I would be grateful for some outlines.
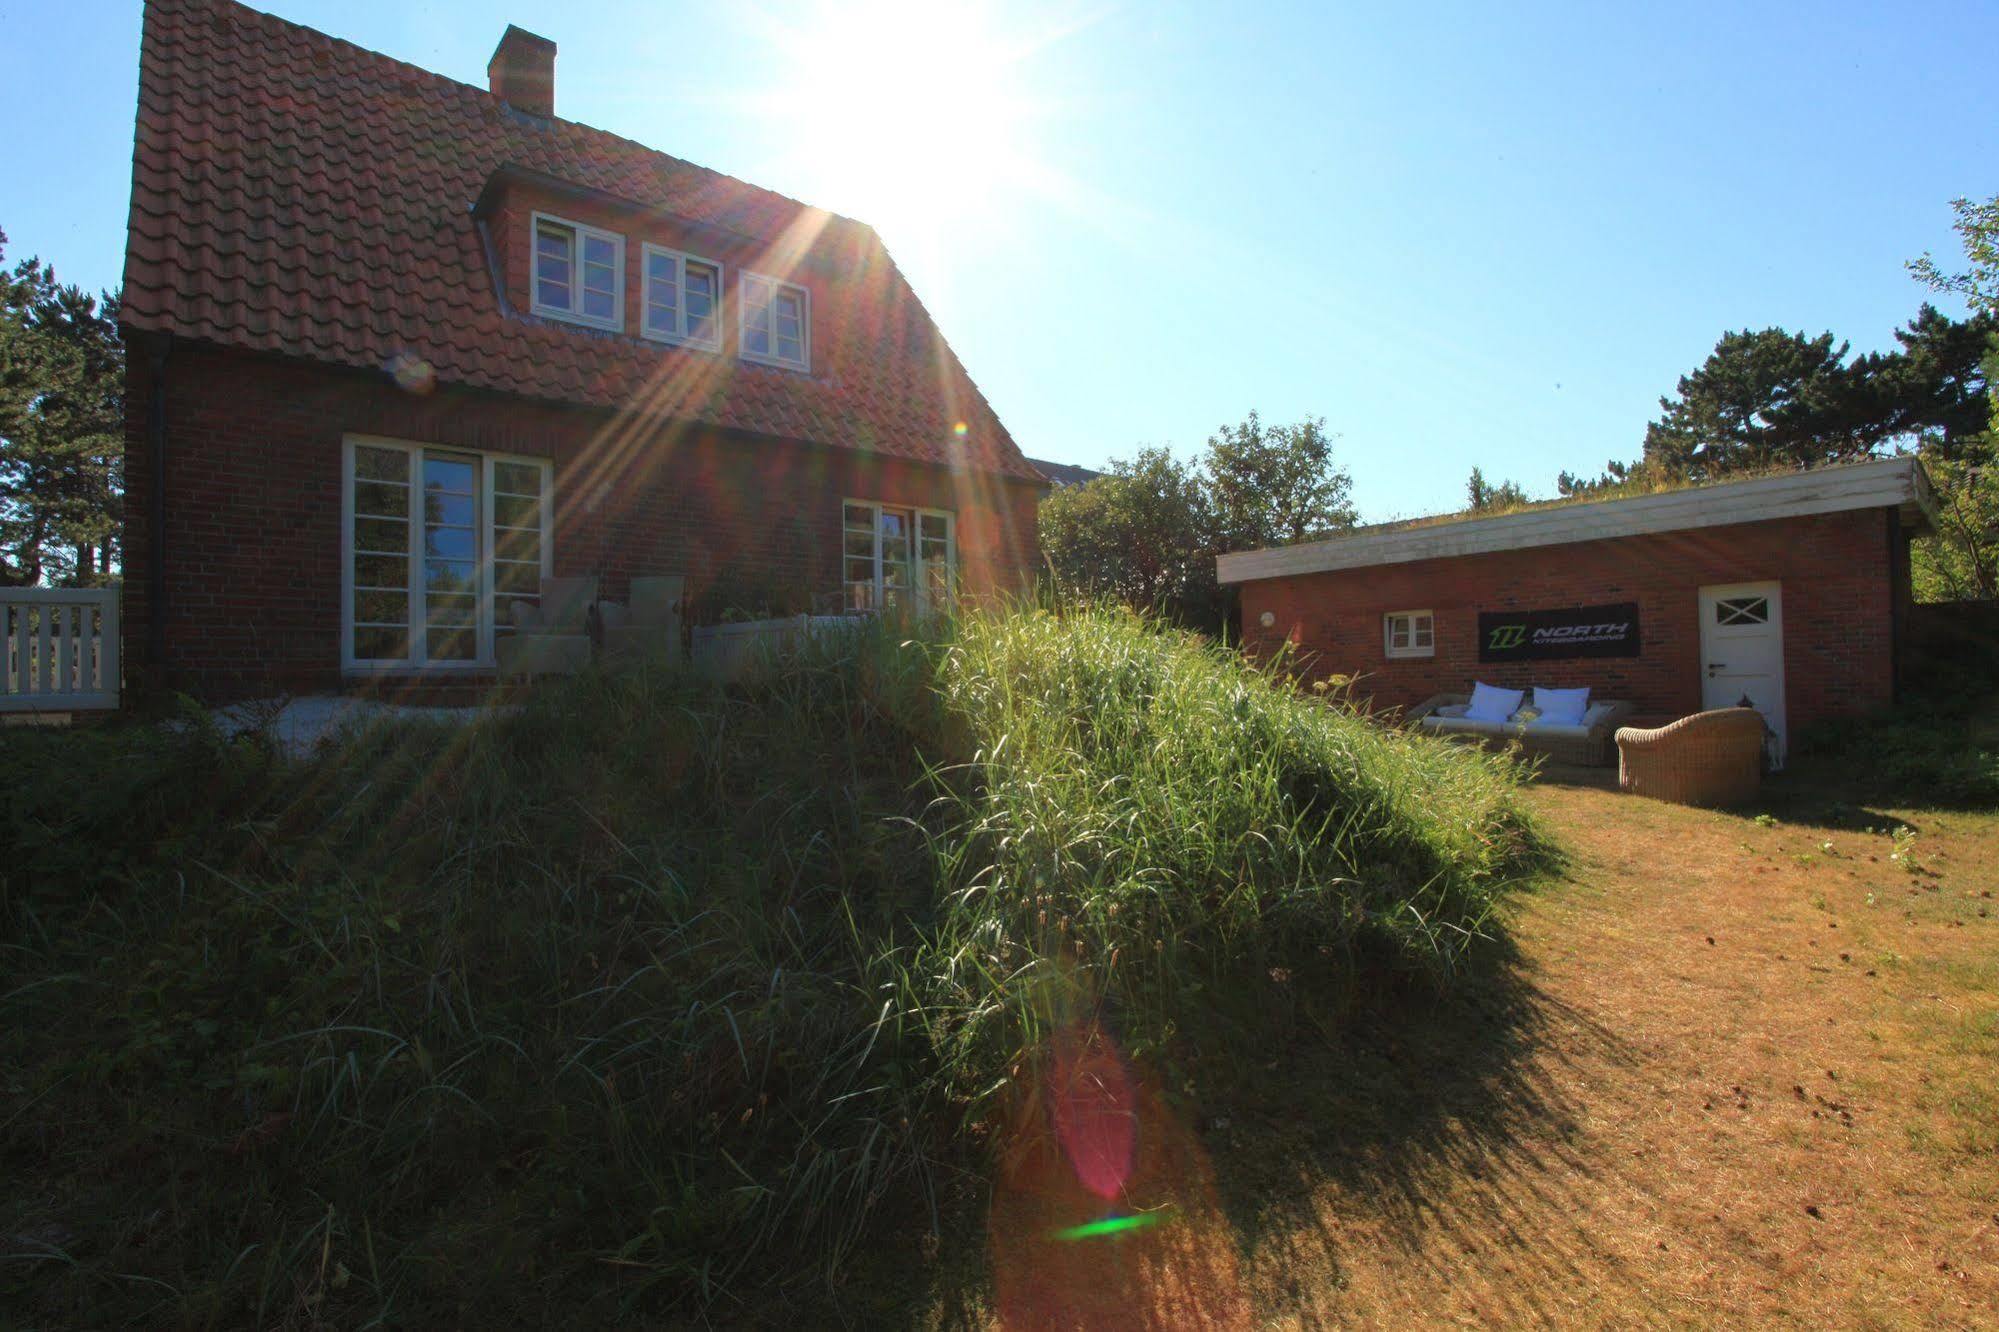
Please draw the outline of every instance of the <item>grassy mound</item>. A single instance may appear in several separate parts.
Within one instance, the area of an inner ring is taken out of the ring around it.
[[[1119,613],[974,615],[915,640],[859,632],[729,691],[667,670],[567,682],[469,727],[408,723],[352,734],[300,762],[205,723],[0,738],[0,1163],[13,1186],[0,1201],[0,1302],[48,1324],[612,1321],[813,1275],[839,1259],[888,1200],[919,1200],[1036,1051],[1048,1026],[1084,1010],[1101,1016],[1142,1059],[1278,1036],[1300,1018],[1335,1021],[1355,983],[1381,974],[1449,981],[1499,894],[1533,854],[1503,763],[1396,733],[1291,693],[1225,653]]]

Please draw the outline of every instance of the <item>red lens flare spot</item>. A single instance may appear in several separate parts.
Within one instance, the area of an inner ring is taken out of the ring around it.
[[[1053,1043],[1049,1083],[1050,1111],[1056,1133],[1080,1183],[1099,1197],[1109,1200],[1118,1198],[1130,1174],[1137,1147],[1138,1129],[1136,1099],[1130,1074],[1118,1053],[1093,1033],[1069,1028],[1057,1033]]]

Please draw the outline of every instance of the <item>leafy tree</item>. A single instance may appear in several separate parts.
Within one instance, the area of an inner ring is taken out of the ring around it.
[[[1516,508],[1526,504],[1530,501],[1521,486],[1512,480],[1501,481],[1495,485],[1486,481],[1481,469],[1474,466],[1467,483],[1467,495],[1470,511],[1483,512]]]
[[[1232,619],[1234,598],[1215,581],[1216,555],[1312,538],[1353,526],[1350,476],[1332,462],[1331,440],[1321,419],[1308,418],[1293,425],[1265,426],[1253,412],[1241,424],[1219,428],[1198,464],[1183,464],[1164,448],[1142,447],[1132,460],[1112,463],[1109,474],[1082,485],[1057,488],[1043,502],[1040,512],[1041,551],[1059,588],[1067,592],[1113,596],[1127,603],[1161,611],[1192,626],[1224,631]]]
[[[91,298],[76,286],[59,284],[52,268],[31,257],[0,279],[0,584],[89,583],[109,579],[119,562],[123,455],[123,351],[117,327],[117,297]]]
[[[1927,442],[1920,453],[1937,491],[1941,530],[1912,553],[1917,596],[1925,600],[1999,597],[1999,398],[1989,387],[1999,376],[1999,194],[1981,203],[1963,197],[1952,202],[1955,229],[1963,247],[1967,268],[1947,274],[1928,253],[1910,264],[1911,272],[1934,290],[1961,296],[1984,326],[1980,368],[1985,400],[1984,431],[1959,428]],[[1975,415],[1975,402],[1964,402],[1965,415]]]
[[[1917,601],[1930,602],[1999,597],[1999,465],[1925,452],[1924,465],[1935,489],[1938,514],[1937,532],[1917,542],[1911,553],[1911,574]]]
[[[1254,411],[1240,425],[1225,425],[1209,438],[1201,469],[1212,512],[1217,552],[1247,550],[1312,539],[1352,527],[1357,519],[1350,499],[1351,475],[1332,463],[1332,437],[1325,432],[1323,418],[1306,418],[1293,425],[1264,426]]]
[[[1969,267],[1961,273],[1944,273],[1928,253],[1908,265],[1915,276],[1935,290],[1959,294],[1975,312],[1999,315],[1999,194],[1990,199],[1979,203],[1962,197],[1951,202],[1955,218],[1952,229],[1958,233]]]
[[[1199,620],[1214,607],[1216,585],[1208,506],[1197,474],[1162,447],[1142,447],[1132,459],[1112,462],[1108,474],[1084,484],[1055,488],[1042,503],[1039,514],[1041,553],[1062,590],[1092,596],[1111,596],[1135,606],[1161,610],[1184,619]]]

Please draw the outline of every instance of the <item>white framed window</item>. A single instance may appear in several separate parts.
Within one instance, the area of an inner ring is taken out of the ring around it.
[[[341,659],[345,671],[491,668],[495,640],[510,631],[513,602],[537,598],[541,580],[552,575],[552,465],[548,460],[459,450],[367,436],[349,436],[343,441]]]
[[[640,333],[648,338],[712,350],[720,350],[722,270],[721,264],[646,242],[643,247],[643,314]]]
[[[1434,655],[1434,625],[1432,612],[1428,610],[1388,612],[1384,617],[1384,643],[1385,655],[1390,658],[1430,657]]]
[[[805,287],[744,271],[740,278],[739,353],[744,360],[808,371],[810,367],[810,293]]]
[[[539,212],[532,215],[531,309],[538,315],[614,330],[623,329],[624,238],[617,234]]]
[[[843,503],[842,555],[844,606],[850,612],[911,610],[920,614],[946,610],[955,599],[957,590],[957,556],[953,513],[850,499]]]

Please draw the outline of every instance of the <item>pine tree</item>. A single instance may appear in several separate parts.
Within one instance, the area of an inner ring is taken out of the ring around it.
[[[117,323],[117,297],[107,293],[100,299],[57,281],[53,268],[31,257],[0,278],[0,584],[108,582],[118,568],[123,486],[123,350]],[[5,234],[0,231],[0,255],[4,255]]]

